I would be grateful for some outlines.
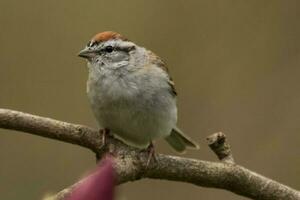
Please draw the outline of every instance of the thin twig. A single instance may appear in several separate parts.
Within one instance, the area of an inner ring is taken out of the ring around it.
[[[230,146],[227,142],[226,140],[226,136],[224,133],[220,132],[216,133],[215,133],[207,137],[207,139],[209,146],[215,154],[216,154],[220,161],[233,164],[234,162],[234,160]]]

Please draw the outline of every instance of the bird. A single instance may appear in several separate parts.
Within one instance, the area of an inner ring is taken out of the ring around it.
[[[153,141],[160,138],[164,138],[176,151],[181,153],[185,151],[187,147],[198,149],[199,145],[177,127],[177,109],[176,100],[177,94],[174,83],[165,64],[162,59],[151,51],[135,43],[118,33],[113,31],[104,31],[96,34],[79,53],[78,56],[87,60],[88,71],[87,90],[87,95],[96,120],[104,133],[112,133],[113,136],[130,146],[140,149],[145,149],[153,147]]]

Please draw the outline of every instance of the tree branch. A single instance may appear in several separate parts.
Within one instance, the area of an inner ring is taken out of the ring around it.
[[[48,118],[38,116],[16,111],[5,109],[0,109],[0,128],[2,128],[20,131],[31,134],[49,138],[54,139],[65,142],[79,145],[90,149],[96,152],[98,146],[102,144],[101,137],[99,137],[100,133],[97,131],[88,127],[81,125],[72,124]]]
[[[200,186],[224,189],[249,198],[266,200],[273,199],[280,199],[291,200],[300,199],[300,192],[282,184],[267,178],[233,163],[233,158],[229,147],[225,142],[225,137],[211,137],[216,139],[210,140],[210,147],[213,142],[221,151],[215,151],[218,157],[225,162],[213,162],[160,154],[157,155],[156,161],[152,160],[147,168],[145,165],[147,158],[147,153],[128,146],[117,140],[111,137],[107,138],[106,144],[102,147],[101,135],[98,131],[81,125],[72,124],[51,119],[5,109],[0,109],[0,128],[16,130],[79,145],[91,149],[99,157],[109,152],[115,156],[115,168],[117,172],[118,184],[134,181],[144,178],[160,179],[191,183]],[[73,186],[70,188],[66,189],[57,194],[56,199],[64,199],[71,191]],[[224,154],[217,154],[222,151]],[[223,157],[218,155],[227,155]]]
[[[226,136],[224,133],[220,132],[216,133],[215,133],[207,137],[208,144],[209,146],[215,154],[216,154],[220,161],[228,163],[234,164],[234,159],[231,151],[230,146],[226,141]]]

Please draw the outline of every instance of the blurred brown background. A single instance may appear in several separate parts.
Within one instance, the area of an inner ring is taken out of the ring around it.
[[[281,1],[277,0],[263,1],[259,0],[245,1],[232,0],[168,1],[113,0],[109,1],[98,0],[86,1],[57,0],[47,1],[29,0],[25,1],[9,0],[0,0],[0,7],[0,107],[19,110],[70,122],[79,123],[96,127],[85,93],[85,85],[87,74],[85,61],[76,57],[77,52],[85,45],[92,35],[100,31],[113,30],[120,32],[137,43],[154,51],[167,62],[179,93],[179,126],[187,133],[199,141],[202,147],[199,152],[191,151],[186,156],[209,160],[217,160],[206,144],[206,136],[217,131],[224,131],[228,136],[237,162],[251,169],[300,190],[300,91],[300,27],[299,23],[300,11],[300,2],[296,0]],[[0,199],[12,200],[25,199],[41,199],[46,193],[55,192],[73,183],[87,171],[95,166],[95,157],[91,152],[80,147],[31,135],[0,129]],[[126,184],[118,188],[118,200],[137,199],[172,199],[176,200],[211,199],[235,200],[246,199],[226,191],[196,187],[188,184],[163,181],[144,180]],[[165,142],[158,141],[158,152],[173,153]]]

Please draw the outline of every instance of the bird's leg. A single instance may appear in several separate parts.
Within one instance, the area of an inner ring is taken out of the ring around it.
[[[100,129],[99,131],[102,136],[102,144],[100,148],[104,147],[106,145],[107,137],[109,136],[110,130],[106,128],[102,128],[104,129]]]
[[[110,130],[106,128],[102,128],[104,129],[99,129],[99,133],[101,134],[101,140],[102,144],[99,146],[99,150],[102,152],[103,151],[105,146],[107,142],[107,138],[109,135]],[[97,162],[102,158],[102,153],[97,152],[96,154],[96,158]]]
[[[153,142],[151,142],[147,148],[146,150],[148,153],[148,157],[146,165],[146,169],[147,169],[151,161],[152,158],[154,161],[157,161],[155,153],[155,148]]]

